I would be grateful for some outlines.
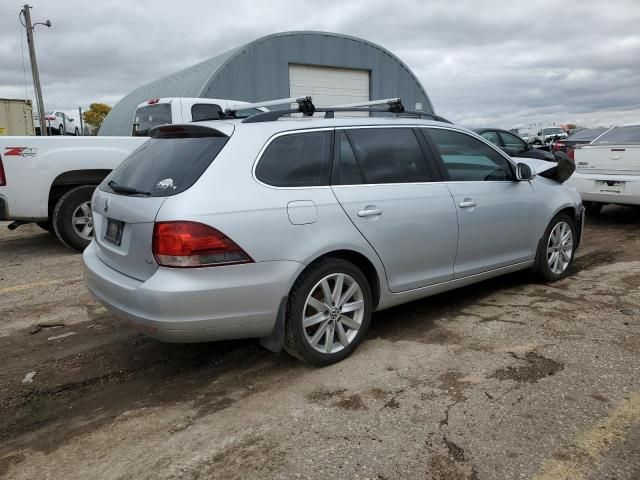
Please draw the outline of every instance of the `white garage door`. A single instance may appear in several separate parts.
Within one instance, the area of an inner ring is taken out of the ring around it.
[[[322,106],[369,101],[369,70],[364,70],[314,66],[294,64],[289,64],[290,93],[292,97],[311,95],[316,106]]]

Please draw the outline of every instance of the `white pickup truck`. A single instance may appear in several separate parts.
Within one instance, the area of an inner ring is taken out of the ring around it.
[[[585,207],[589,213],[595,214],[606,204],[640,205],[640,124],[630,124],[609,129],[590,143],[575,149],[574,154],[576,170],[567,183],[575,188],[581,194]]]
[[[236,108],[247,103],[233,100],[194,98],[165,98],[151,100],[138,106],[132,124],[133,137],[68,137],[0,136],[0,220],[14,220],[8,227],[14,229],[25,223],[36,223],[41,227],[53,233],[67,246],[73,249],[82,250],[90,243],[93,233],[90,203],[94,189],[109,173],[146,140],[145,136],[152,127],[169,123],[184,123],[216,117],[219,112],[230,108],[242,116],[264,110],[264,108],[245,110]]]

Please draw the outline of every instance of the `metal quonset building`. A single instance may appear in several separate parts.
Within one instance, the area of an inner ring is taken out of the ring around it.
[[[119,101],[106,118],[100,130],[99,135],[130,135],[133,116],[137,105],[151,98],[182,97],[222,98],[255,102],[270,99],[293,97],[307,94],[312,96],[316,105],[347,103],[399,96],[407,108],[414,109],[418,103],[425,112],[434,113],[432,105],[422,85],[411,71],[400,59],[384,48],[362,39],[335,33],[300,31],[278,33],[263,37],[136,89]]]

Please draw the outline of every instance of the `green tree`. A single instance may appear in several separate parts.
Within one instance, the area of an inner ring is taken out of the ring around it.
[[[101,103],[92,103],[89,108],[90,109],[83,112],[83,117],[84,121],[87,125],[91,126],[94,131],[97,131],[100,127],[106,116],[111,110],[111,106]]]

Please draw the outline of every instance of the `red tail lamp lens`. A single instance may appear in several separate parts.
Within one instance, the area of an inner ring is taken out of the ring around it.
[[[153,253],[159,265],[171,267],[197,267],[224,265],[253,262],[251,258],[234,242],[221,232],[209,226],[196,222],[180,221],[178,222],[160,222],[155,224],[153,236]]]

